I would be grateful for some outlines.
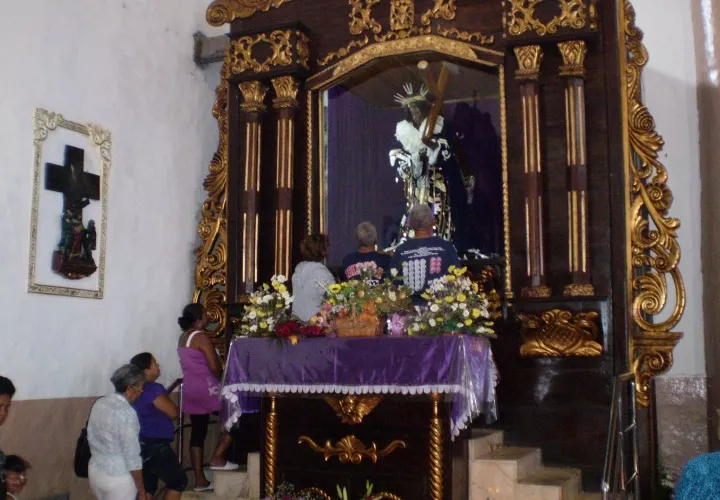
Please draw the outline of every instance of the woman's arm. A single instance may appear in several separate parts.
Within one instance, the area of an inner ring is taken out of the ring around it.
[[[178,406],[165,394],[163,394],[154,399],[153,405],[171,419],[176,419],[178,415]]]
[[[142,462],[140,445],[139,440],[140,425],[135,411],[129,406],[127,411],[121,412],[117,415],[121,420],[119,428],[122,454],[127,468],[133,479],[140,495],[140,498],[144,498],[145,493],[142,475]]]
[[[204,353],[210,370],[219,378],[221,377],[219,360],[215,349],[209,337],[203,332],[202,333],[194,336],[193,341],[194,347]]]

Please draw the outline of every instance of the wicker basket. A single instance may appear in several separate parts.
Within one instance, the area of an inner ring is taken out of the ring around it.
[[[381,336],[383,332],[383,323],[376,315],[364,314],[356,316],[336,319],[334,323],[337,336],[342,338],[355,337],[370,337]]]

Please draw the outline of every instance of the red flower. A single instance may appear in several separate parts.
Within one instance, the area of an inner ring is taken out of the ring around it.
[[[300,334],[304,337],[317,337],[324,336],[325,332],[324,328],[318,325],[308,325],[300,328]]]
[[[298,322],[291,321],[290,322],[280,323],[276,325],[274,330],[276,336],[282,338],[286,338],[295,335],[297,335],[300,330],[300,326]]]

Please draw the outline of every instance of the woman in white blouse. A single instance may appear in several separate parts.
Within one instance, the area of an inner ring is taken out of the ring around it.
[[[145,495],[142,477],[142,463],[139,439],[139,423],[136,412],[130,405],[142,394],[145,381],[144,372],[135,366],[128,364],[119,368],[111,377],[116,393],[99,399],[93,406],[87,428],[88,440],[91,452],[89,467],[89,477],[90,487],[98,500],[134,500],[138,497],[144,499]]]

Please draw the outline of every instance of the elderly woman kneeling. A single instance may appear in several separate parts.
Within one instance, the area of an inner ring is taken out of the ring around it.
[[[140,498],[145,498],[142,475],[142,463],[139,436],[140,427],[137,415],[131,404],[142,394],[145,381],[145,376],[141,368],[128,364],[117,369],[110,379],[114,386],[116,393],[97,400],[91,411],[87,428],[88,440],[91,452],[89,467],[89,477],[90,487],[98,500],[135,500],[139,493]]]

